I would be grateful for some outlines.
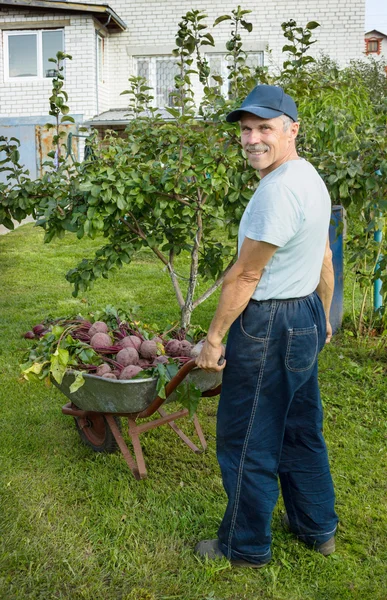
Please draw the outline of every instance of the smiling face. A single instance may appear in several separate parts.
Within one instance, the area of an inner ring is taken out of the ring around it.
[[[254,168],[259,170],[262,178],[285,162],[297,159],[298,157],[295,145],[295,139],[298,132],[299,124],[295,122],[291,122],[287,128],[281,116],[271,119],[264,119],[247,112],[242,115],[240,122],[241,126],[241,138],[242,146],[245,151],[250,164]]]

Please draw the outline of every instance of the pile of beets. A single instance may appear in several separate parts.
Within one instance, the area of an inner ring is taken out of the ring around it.
[[[97,321],[93,323],[81,318],[68,321],[55,323],[70,329],[68,333],[74,338],[90,346],[101,359],[101,365],[91,365],[79,364],[78,368],[105,379],[128,380],[136,376],[143,371],[151,372],[160,363],[164,364],[175,362],[180,366],[198,355],[201,343],[194,345],[186,339],[173,338],[168,340],[161,335],[156,335],[151,339],[147,339],[139,331],[132,329],[128,323],[117,321],[117,328],[111,329],[104,321]],[[50,332],[51,327],[39,324],[23,336],[28,339],[39,339]]]

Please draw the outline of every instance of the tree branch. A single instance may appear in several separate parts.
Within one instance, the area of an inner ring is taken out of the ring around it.
[[[156,195],[166,197],[170,199],[175,200],[187,206],[191,206],[191,203],[186,200],[175,195],[171,195],[165,192],[156,191]]]
[[[121,218],[121,222],[131,231],[137,234],[142,240],[147,241],[147,238],[145,234],[142,230],[137,221],[132,213],[128,213],[136,224],[137,230],[129,223]],[[158,248],[152,247],[148,245],[149,247],[163,263],[164,265],[168,266],[169,262],[168,260],[162,253]]]
[[[236,254],[230,262],[220,277],[215,281],[213,285],[209,288],[197,299],[195,301],[192,306],[192,310],[193,310],[208,298],[223,282],[225,276],[231,268],[235,262]]]
[[[184,300],[178,281],[176,274],[173,267],[174,257],[175,252],[171,248],[169,256],[169,261],[167,266],[171,279],[175,291],[176,297],[181,310],[184,306]]]
[[[182,327],[185,328],[190,322],[191,315],[193,308],[193,299],[198,277],[198,271],[199,251],[201,243],[203,231],[203,227],[201,210],[197,210],[196,217],[197,228],[192,251],[191,256],[190,275],[188,288],[185,302],[182,313]],[[198,190],[198,203],[200,207],[201,195],[200,190]]]

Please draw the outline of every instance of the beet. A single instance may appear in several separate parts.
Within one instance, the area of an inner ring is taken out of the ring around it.
[[[128,347],[121,350],[117,353],[116,360],[119,364],[125,367],[131,365],[137,365],[139,358],[138,352],[134,349],[136,348]]]
[[[26,339],[35,339],[35,335],[33,331],[29,331],[25,333],[23,337]]]
[[[108,327],[105,323],[101,321],[97,321],[92,325],[88,331],[91,339],[96,333],[107,333],[108,331]]]
[[[152,341],[156,342],[158,345],[158,343],[162,344],[163,342],[162,338],[158,336],[154,336],[156,337],[152,338]]]
[[[155,341],[153,340],[145,340],[141,345],[140,350],[140,354],[143,358],[152,359],[157,356],[157,345]]]
[[[40,335],[44,332],[46,328],[45,327],[43,324],[39,324],[33,327],[33,332],[34,334],[39,336]]]
[[[191,357],[192,344],[188,341],[186,340],[184,340],[180,342],[180,356],[187,357]]]
[[[111,340],[109,335],[105,333],[101,332],[98,332],[93,335],[90,341],[90,345],[96,350],[106,348],[111,346]]]
[[[118,345],[123,348],[130,347],[134,348],[138,353],[142,342],[142,341],[139,337],[131,335],[125,337],[120,340]]]
[[[121,372],[119,376],[120,381],[121,380],[126,380],[131,379],[140,372],[143,370],[137,365],[129,365],[124,368]]]
[[[142,369],[146,369],[152,366],[153,364],[151,359],[139,358],[138,363],[138,364]]]
[[[168,363],[168,357],[164,355],[160,355],[162,356],[157,356],[154,360],[154,364],[164,364]]]
[[[179,340],[171,339],[173,340],[169,340],[165,346],[165,353],[173,357],[180,356],[180,344],[181,344]]]
[[[101,377],[107,379],[112,379],[117,380],[117,376],[113,373],[109,372],[105,372]]]
[[[111,373],[111,368],[109,364],[105,363],[101,364],[103,365],[99,365],[97,369],[95,374],[98,376],[102,376],[108,373]]]

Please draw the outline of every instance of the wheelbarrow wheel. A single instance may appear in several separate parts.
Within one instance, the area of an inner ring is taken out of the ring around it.
[[[106,419],[102,414],[93,413],[93,415],[89,415],[86,417],[74,417],[75,424],[81,439],[84,444],[90,447],[96,452],[113,453],[117,451],[118,447],[117,443]],[[121,431],[121,421],[119,417],[113,416],[114,419],[120,431]]]

